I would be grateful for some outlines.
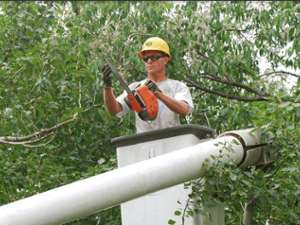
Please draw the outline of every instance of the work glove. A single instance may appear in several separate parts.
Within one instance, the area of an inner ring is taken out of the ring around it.
[[[109,65],[107,64],[106,64],[102,67],[101,71],[102,69],[102,78],[104,85],[104,87],[112,87],[112,71]]]
[[[151,80],[147,80],[144,85],[146,85],[149,89],[150,90],[155,93],[156,92],[162,92],[156,84],[156,83]]]

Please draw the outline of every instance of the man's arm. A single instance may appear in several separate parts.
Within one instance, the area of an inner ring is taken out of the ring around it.
[[[120,103],[117,101],[113,91],[112,84],[112,75],[111,77],[112,72],[110,67],[107,64],[102,67],[102,78],[104,86],[103,95],[104,104],[105,104],[107,110],[111,115],[115,115],[121,111],[122,111],[122,107]]]
[[[163,93],[158,87],[152,80],[148,80],[145,84],[156,96],[159,100],[160,100],[171,110],[176,113],[180,114],[181,116],[185,116],[189,114],[190,112],[190,106],[186,101],[182,100],[178,100]]]
[[[184,101],[179,101],[159,91],[154,92],[154,93],[157,97],[159,99],[171,110],[181,115],[181,116],[185,116],[189,114],[189,104]]]
[[[108,112],[112,115],[116,115],[118,113],[122,111],[122,108],[121,104],[117,101],[113,91],[113,88],[111,87],[104,87],[103,96],[104,103]]]

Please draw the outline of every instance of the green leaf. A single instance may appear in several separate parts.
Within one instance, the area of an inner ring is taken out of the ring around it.
[[[182,214],[181,211],[177,210],[173,213],[177,216],[180,216]]]
[[[175,221],[171,219],[169,219],[168,222],[168,224],[172,225],[176,224],[176,221]]]

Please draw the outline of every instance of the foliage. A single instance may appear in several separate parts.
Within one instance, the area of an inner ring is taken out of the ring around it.
[[[107,60],[114,62],[130,82],[145,77],[143,64],[136,55],[146,37],[159,36],[170,42],[172,58],[168,71],[170,77],[187,81],[191,87],[195,108],[191,122],[215,128],[219,133],[229,130],[264,126],[265,132],[272,142],[272,149],[276,154],[276,160],[267,168],[259,169],[254,167],[244,170],[221,164],[207,174],[205,188],[198,195],[203,201],[213,196],[226,204],[226,224],[238,224],[241,216],[241,204],[253,196],[258,197],[256,223],[261,224],[269,218],[273,218],[275,224],[296,224],[300,222],[299,189],[299,143],[300,137],[299,120],[300,82],[297,72],[282,71],[281,66],[296,70],[300,68],[300,43],[300,5],[291,1],[258,3],[246,2],[188,2],[184,4],[145,2],[3,2],[0,6],[0,33],[0,94],[0,136],[21,137],[63,122],[77,113],[76,120],[56,130],[48,137],[30,146],[7,144],[0,144],[0,162],[2,166],[0,173],[0,202],[3,204],[83,178],[104,172],[116,167],[114,148],[109,144],[112,137],[134,133],[133,116],[129,115],[120,121],[106,114],[102,101],[102,83],[98,69]],[[70,224],[121,224],[118,207]],[[263,57],[269,62],[268,71],[259,71],[259,57]],[[293,87],[287,88],[283,80],[293,78],[297,80]],[[114,85],[117,95],[122,91],[116,81]]]

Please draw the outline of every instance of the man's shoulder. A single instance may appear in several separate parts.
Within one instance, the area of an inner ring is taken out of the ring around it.
[[[183,82],[175,79],[168,78],[167,81],[173,83],[181,83]]]
[[[186,86],[185,82],[179,80],[173,79],[168,78],[167,81],[170,85],[175,86]]]

